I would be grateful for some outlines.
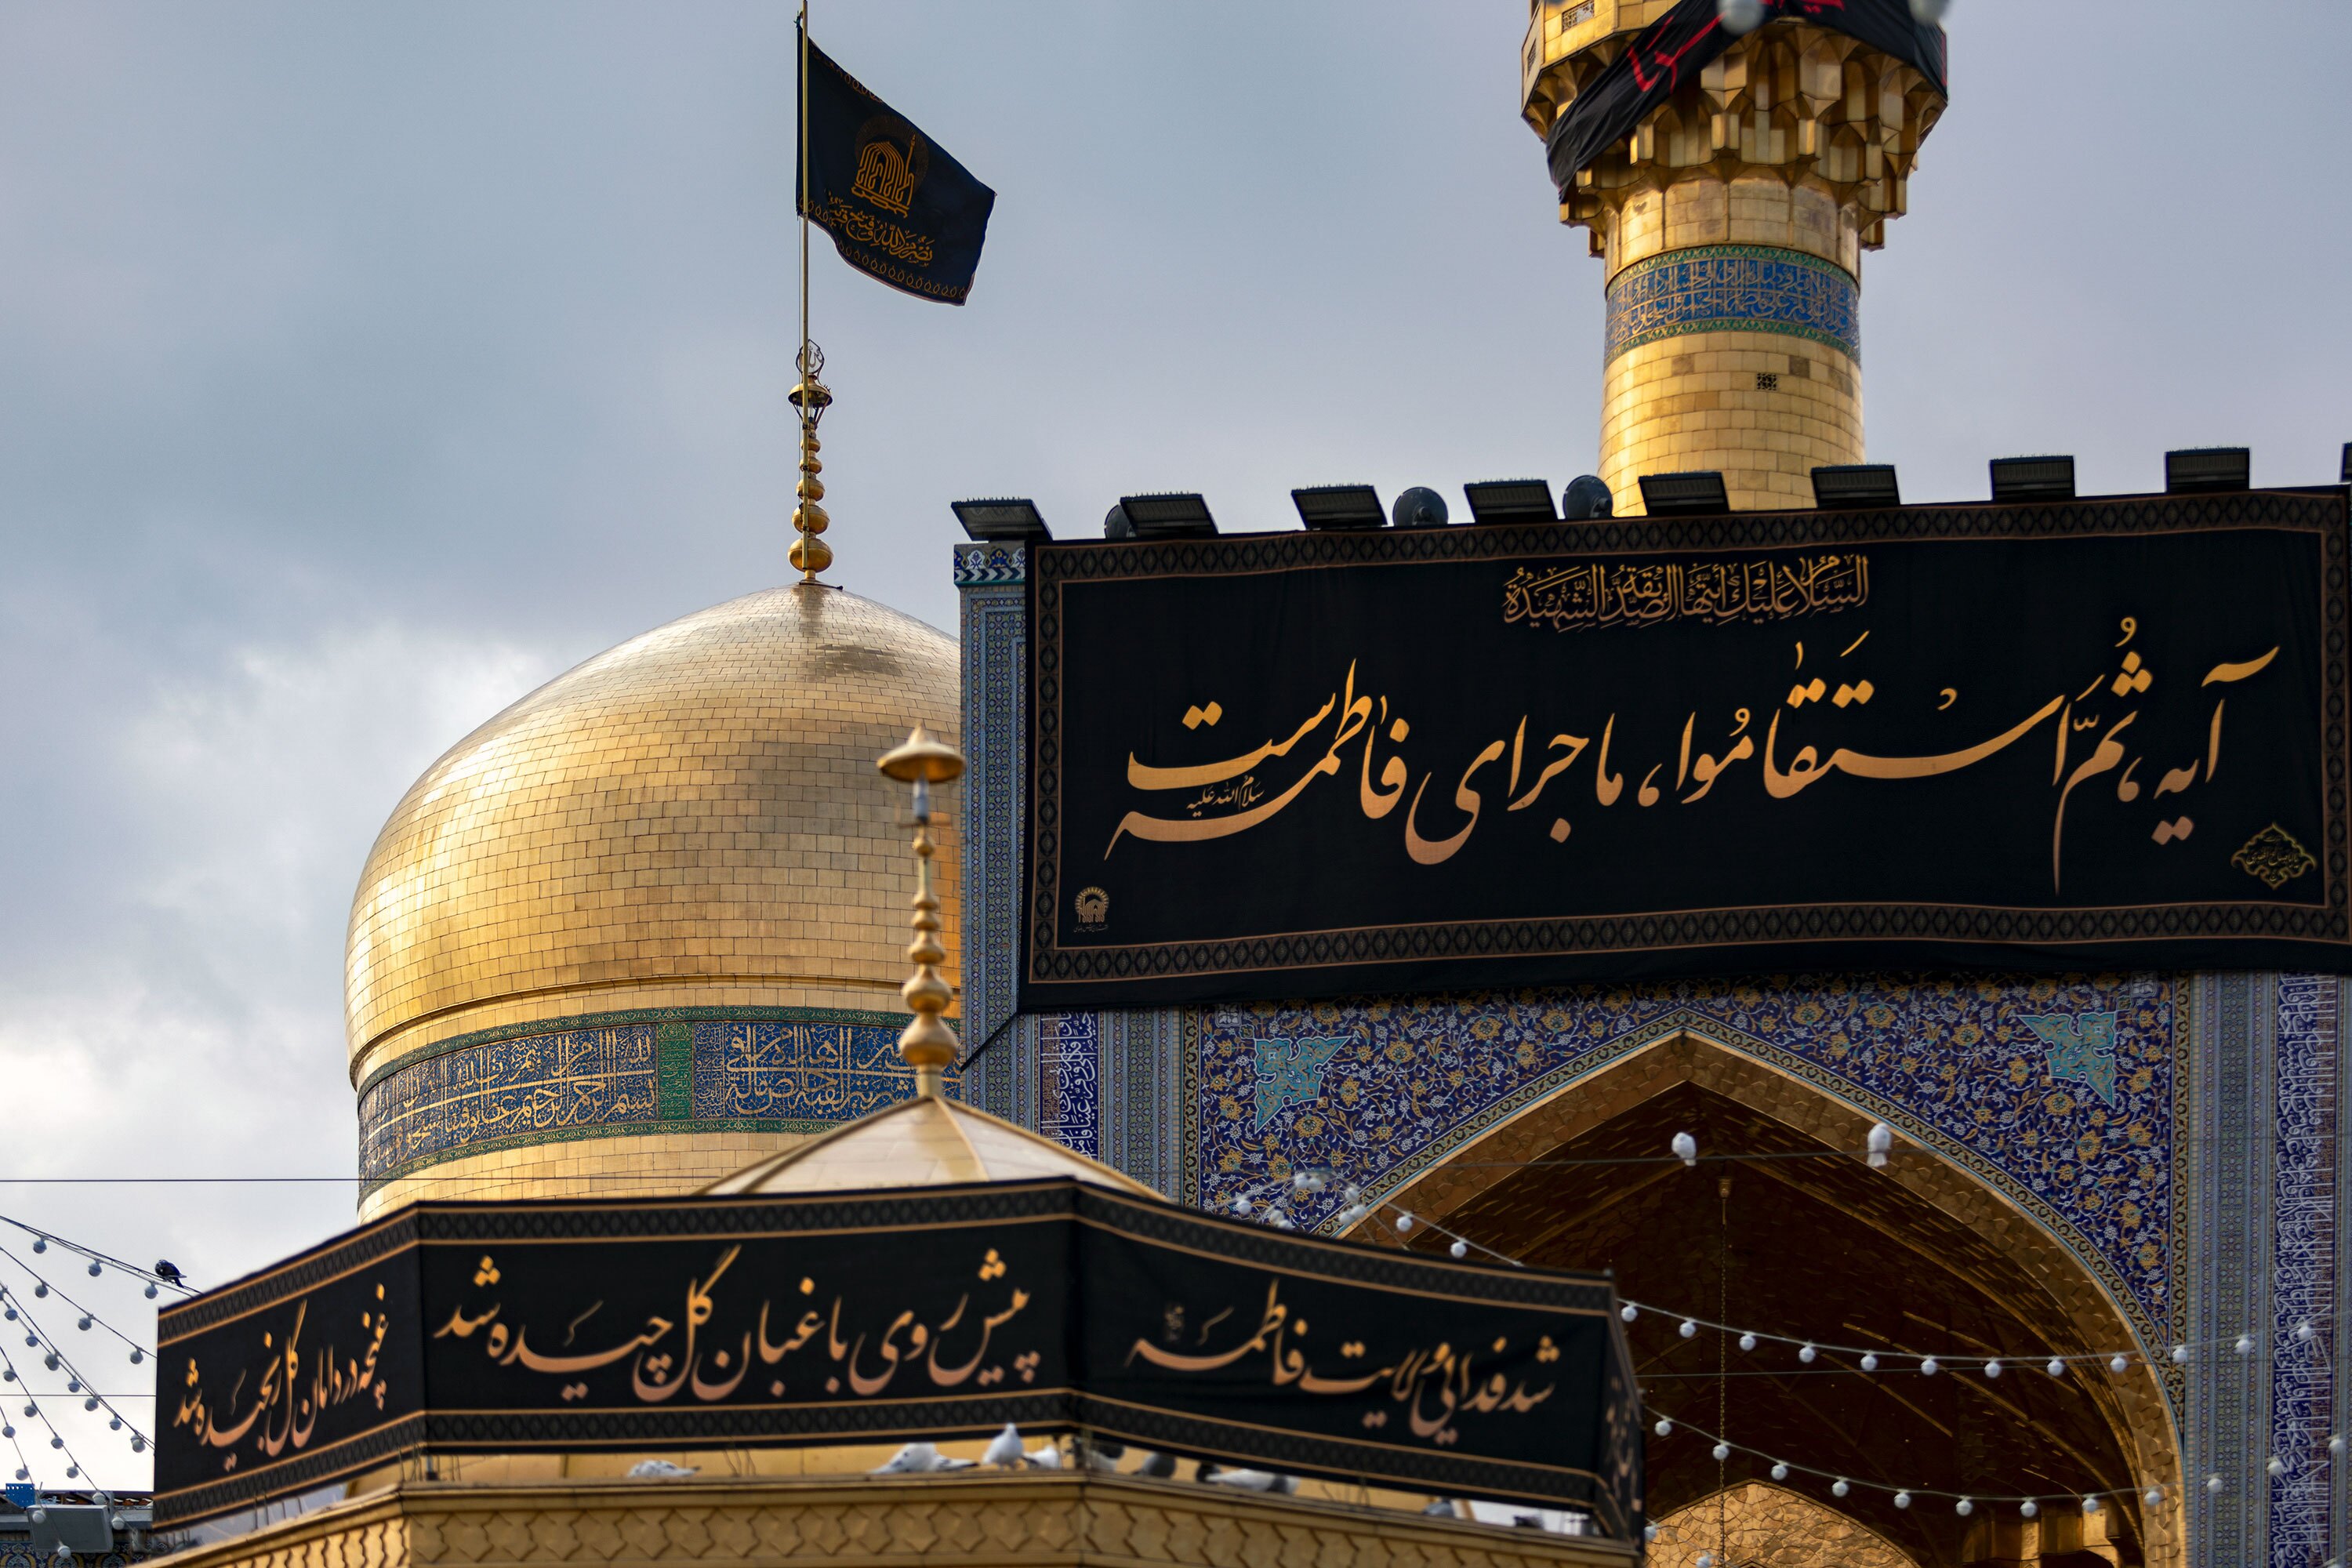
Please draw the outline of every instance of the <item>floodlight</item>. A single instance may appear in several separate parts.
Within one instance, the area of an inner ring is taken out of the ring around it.
[[[1696,470],[1681,472],[1643,475],[1639,479],[1645,511],[1652,517],[1718,515],[1730,511],[1727,489],[1720,471]]]
[[[1558,521],[1549,480],[1526,479],[1469,483],[1464,487],[1474,523],[1537,522]]]
[[[1847,508],[1857,509],[1893,507],[1901,505],[1896,469],[1893,465],[1836,465],[1812,468],[1811,479],[1818,509]]]
[[[1311,531],[1380,529],[1387,522],[1387,512],[1373,488],[1368,485],[1342,485],[1296,489],[1290,493],[1305,527]]]
[[[976,542],[1024,542],[1051,540],[1051,532],[1033,501],[1025,499],[964,500],[950,504],[968,537]]]
[[[2244,491],[2251,487],[2251,456],[2248,447],[2210,447],[2170,451],[2166,454],[2166,487],[2168,493]]]
[[[1997,458],[1990,463],[1992,500],[1997,503],[2073,500],[2075,494],[2074,459],[2071,455]]]
[[[1202,496],[1195,493],[1176,493],[1122,497],[1119,504],[1140,540],[1208,537],[1215,535],[1217,528]]]

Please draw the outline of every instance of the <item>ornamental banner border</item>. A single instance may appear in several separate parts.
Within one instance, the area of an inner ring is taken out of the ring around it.
[[[1029,561],[1028,784],[1020,1009],[1026,1012],[1412,992],[1622,977],[1647,955],[1699,952],[1639,970],[1645,974],[1916,967],[2057,972],[2116,966],[2119,948],[2137,947],[2126,967],[2352,966],[2352,830],[2347,830],[2347,490],[2330,488],[2200,496],[2135,496],[2038,504],[1941,506],[1397,531],[1289,532],[1147,542],[1070,542],[1033,545]],[[1578,560],[1939,542],[2117,540],[2247,531],[2314,535],[2318,541],[2315,755],[2325,822],[2313,844],[2322,874],[2317,899],[2296,903],[2257,897],[2058,907],[1889,902],[1674,909],[1540,919],[1433,920],[1214,937],[1072,943],[1061,930],[1073,893],[1105,898],[1066,863],[1065,659],[1078,658],[1099,668],[1100,649],[1072,652],[1066,595],[1082,584],[1237,578],[1370,566]],[[1865,942],[1878,951],[1867,963],[1851,953]]]

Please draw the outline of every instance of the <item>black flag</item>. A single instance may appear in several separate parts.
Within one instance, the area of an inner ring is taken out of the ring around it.
[[[971,290],[995,192],[808,42],[804,114],[807,142],[799,178],[801,213],[827,230],[845,261],[877,279],[921,298],[961,305]]]
[[[1579,92],[1569,110],[1555,122],[1547,138],[1549,170],[1563,201],[1567,200],[1577,174],[1633,132],[1651,111],[1739,40],[1721,25],[1717,0],[1684,0],[1638,36],[1623,53]],[[1946,39],[1940,26],[1916,19],[1905,0],[1765,0],[1765,21],[1790,20],[1843,32],[1919,71],[1938,93],[1948,93]]]

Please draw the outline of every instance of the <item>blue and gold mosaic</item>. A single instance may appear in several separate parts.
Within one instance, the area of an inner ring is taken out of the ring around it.
[[[813,1131],[854,1119],[911,1096],[914,1079],[895,1053],[904,1015],[790,1009],[675,1008],[530,1024],[457,1037],[393,1063],[361,1086],[361,1175],[372,1186],[438,1161],[531,1143],[635,1133],[711,1131]]]
[[[1805,338],[1840,349],[1858,363],[1860,356],[1859,289],[1853,278],[1841,268],[1799,252],[1764,247],[1711,246],[1672,251],[1627,267],[1610,285],[1604,363],[1633,348],[1659,340],[1696,332],[1730,331],[1757,331]]]
[[[1740,1049],[1887,1120],[1986,1179],[2063,1236],[2150,1331],[2173,1315],[2175,1069],[2179,1020],[2170,983],[1894,981],[1871,984],[1827,979],[1801,989],[1729,984],[1500,993],[1474,997],[1267,1007],[1202,1015],[1194,1040],[1189,1091],[1199,1132],[1193,1190],[1213,1207],[1256,1182],[1308,1165],[1339,1173],[1333,1190],[1306,1202],[1317,1222],[1339,1206],[1338,1185],[1391,1192],[1514,1113],[1644,1046],[1686,1028]]]

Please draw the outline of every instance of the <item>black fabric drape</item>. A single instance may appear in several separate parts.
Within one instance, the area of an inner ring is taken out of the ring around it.
[[[1738,41],[1720,23],[1715,0],[1685,0],[1651,26],[1576,100],[1546,138],[1549,170],[1564,199],[1577,174],[1633,132],[1649,113]],[[1765,0],[1766,21],[1798,21],[1843,32],[1919,70],[1942,92],[1948,92],[1946,39],[1940,27],[1915,20],[1906,0]]]

